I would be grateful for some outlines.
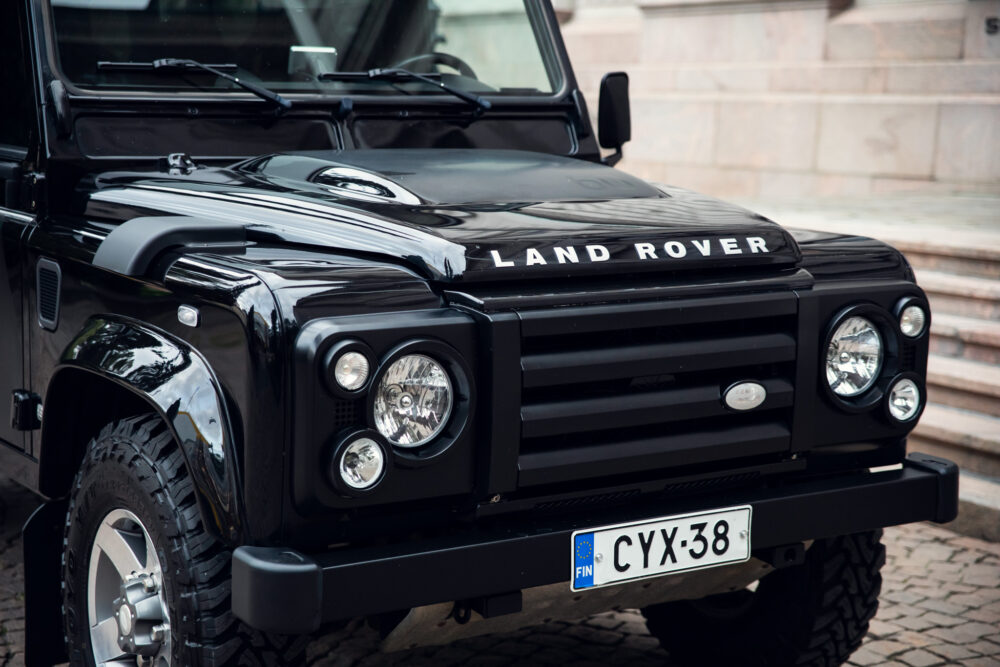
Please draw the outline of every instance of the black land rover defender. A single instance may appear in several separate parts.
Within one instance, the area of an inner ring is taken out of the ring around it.
[[[950,462],[904,451],[923,404],[930,310],[903,256],[871,239],[785,229],[758,215],[679,188],[649,184],[612,168],[630,134],[626,76],[611,73],[602,84],[596,135],[547,0],[6,0],[0,4],[0,283],[0,391],[11,399],[11,416],[0,423],[2,469],[45,499],[25,528],[27,662],[166,666],[300,663],[308,637],[345,619],[366,617],[383,630],[386,651],[630,606],[643,608],[651,631],[677,659],[702,664],[838,665],[859,645],[878,604],[883,526],[956,516],[958,471]]]

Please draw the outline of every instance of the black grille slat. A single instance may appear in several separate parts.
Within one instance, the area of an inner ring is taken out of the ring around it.
[[[522,356],[523,384],[527,388],[659,374],[701,371],[759,363],[770,363],[794,360],[796,352],[795,338],[787,334],[767,334],[755,336],[718,338],[714,339],[591,349],[528,355]]]
[[[790,431],[787,425],[775,422],[738,427],[720,430],[708,429],[690,433],[652,437],[629,441],[617,441],[577,448],[524,453],[519,458],[519,480],[521,487],[641,472],[656,468],[697,464],[730,459],[734,460],[784,451],[789,447]]]
[[[556,401],[522,406],[522,437],[530,438],[611,428],[623,428],[733,414],[723,403],[719,386],[714,384],[680,389],[572,400]],[[767,400],[756,412],[792,406],[793,388],[790,382],[779,378],[761,381],[767,390]]]

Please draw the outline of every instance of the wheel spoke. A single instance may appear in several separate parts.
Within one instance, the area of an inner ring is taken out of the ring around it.
[[[145,568],[145,556],[140,557],[135,548],[140,544],[144,545],[145,539],[141,536],[136,536],[117,529],[105,522],[101,525],[95,538],[95,544],[109,559],[123,580],[135,572],[142,572]]]
[[[118,644],[118,628],[116,620],[112,616],[91,628],[91,639],[96,663],[99,665],[114,664],[114,661],[122,660],[128,657],[121,649]]]

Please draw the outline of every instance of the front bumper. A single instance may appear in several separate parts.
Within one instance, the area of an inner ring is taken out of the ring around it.
[[[949,461],[923,454],[910,454],[901,469],[795,482],[767,489],[732,491],[694,499],[660,501],[641,508],[618,508],[586,517],[556,520],[526,529],[469,529],[461,534],[377,547],[350,548],[308,556],[287,549],[245,546],[237,548],[233,555],[232,601],[234,614],[250,626],[268,632],[291,634],[310,633],[324,622],[451,601],[479,599],[570,580],[569,544],[573,530],[743,504],[753,505],[751,533],[754,551],[783,545],[925,520],[946,522],[956,518],[958,507],[958,467]]]

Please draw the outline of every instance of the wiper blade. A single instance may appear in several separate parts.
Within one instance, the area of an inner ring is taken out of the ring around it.
[[[333,72],[320,74],[317,78],[326,81],[349,81],[364,80],[399,81],[414,80],[423,82],[437,87],[444,91],[477,107],[480,113],[491,108],[491,103],[482,97],[449,85],[435,78],[400,68],[377,68],[362,72]]]
[[[151,71],[167,73],[194,69],[205,71],[225,80],[229,81],[261,98],[276,104],[281,112],[286,111],[292,107],[292,103],[277,93],[228,73],[224,70],[237,70],[239,66],[232,64],[205,64],[189,59],[166,58],[148,62],[115,62],[101,61],[97,63],[98,70],[111,71]]]

